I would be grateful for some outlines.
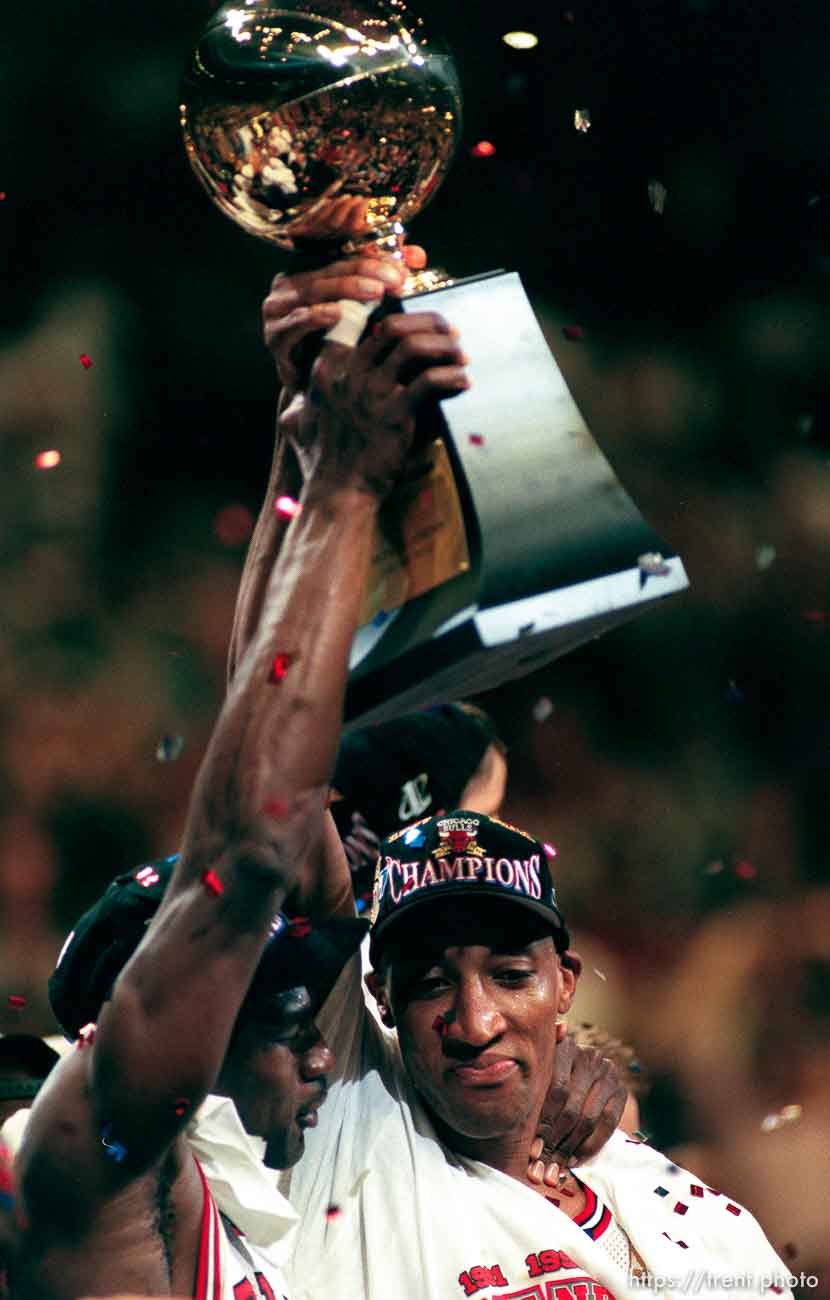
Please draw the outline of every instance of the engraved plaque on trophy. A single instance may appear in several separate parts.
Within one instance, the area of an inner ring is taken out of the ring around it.
[[[418,437],[432,453],[432,469],[401,513],[393,537],[379,529],[362,625],[353,645],[346,713],[349,724],[371,722],[483,690],[531,670],[688,585],[680,558],[668,557],[644,581],[640,556],[666,551],[623,489],[586,427],[546,343],[516,274],[496,272],[456,282],[440,271],[410,275],[399,310],[440,310],[461,332],[473,382],[471,390],[422,413]],[[199,41],[183,85],[181,120],[190,164],[217,206],[248,233],[288,250],[320,243],[328,250],[377,251],[400,258],[406,224],[429,202],[447,174],[460,131],[461,94],[451,56],[403,0],[239,0],[216,10]],[[353,341],[360,337],[368,313],[355,303]]]

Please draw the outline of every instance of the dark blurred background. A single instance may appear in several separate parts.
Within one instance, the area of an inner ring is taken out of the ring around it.
[[[484,699],[511,748],[507,815],[556,843],[562,898],[586,953],[585,1014],[634,1039],[657,1079],[651,1129],[663,1143],[698,1140],[742,1149],[733,1112],[705,1108],[722,1057],[740,1044],[746,1074],[720,1090],[756,1088],[732,1194],[785,1177],[751,1170],[827,1109],[830,928],[816,922],[826,914],[828,796],[830,204],[830,6],[818,0],[542,0],[495,5],[479,0],[417,0],[418,12],[445,31],[456,54],[465,94],[465,131],[450,178],[410,235],[459,275],[502,266],[519,271],[588,424],[642,511],[687,564],[691,595]],[[2,563],[0,659],[0,989],[27,1002],[21,1011],[0,1002],[0,1028],[51,1031],[42,985],[71,922],[116,871],[176,848],[191,784],[224,691],[224,657],[245,545],[264,489],[274,433],[275,374],[260,340],[259,304],[284,256],[243,234],[215,211],[189,172],[178,129],[178,80],[212,5],[202,0],[144,0],[140,6],[44,1],[4,12],[0,65],[0,156]],[[802,1122],[761,1132],[759,1114],[803,1102]],[[536,48],[515,51],[501,37],[514,28],[537,34]],[[38,469],[41,452],[59,451],[60,464]],[[575,111],[590,113],[590,129],[575,130]]]

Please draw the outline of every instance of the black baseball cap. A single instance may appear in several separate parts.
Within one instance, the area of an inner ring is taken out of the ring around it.
[[[74,1040],[83,1026],[96,1020],[120,971],[135,951],[158,907],[179,856],[175,855],[153,861],[113,879],[102,897],[81,917],[65,942],[48,985],[51,1008],[67,1036]],[[343,918],[312,926],[305,918],[291,918],[280,912],[274,918],[271,935],[242,1006],[252,1006],[260,995],[303,985],[309,990],[315,1011],[322,1005],[350,957],[356,952],[368,930],[368,922],[358,918]]]
[[[352,808],[357,808],[380,840],[421,816],[457,806],[466,785],[479,766],[491,742],[500,743],[494,724],[482,710],[461,704],[447,704],[397,718],[389,722],[347,733],[341,740],[331,784],[344,798],[331,809],[342,834],[350,828],[341,821]]]
[[[548,922],[558,952],[567,950],[571,940],[562,914],[558,906],[549,863],[554,851],[527,833],[499,819],[472,811],[458,810],[447,814],[422,820],[388,838],[382,843],[376,869],[370,955],[373,965],[398,926],[406,919],[429,926],[428,905],[464,904],[466,899],[489,898],[530,911]]]

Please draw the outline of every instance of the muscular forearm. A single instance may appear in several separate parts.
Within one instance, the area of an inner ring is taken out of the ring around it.
[[[269,576],[256,634],[239,666],[199,778],[201,810],[209,809],[212,823],[245,827],[245,838],[266,839],[285,869],[319,831],[319,822],[338,741],[350,646],[361,606],[377,508],[374,499],[365,492],[345,488],[320,492],[312,482],[301,496],[303,511],[293,520]]]
[[[265,499],[248,550],[238,593],[229,649],[227,678],[229,687],[253,639],[260,619],[271,573],[290,518],[276,513],[275,504],[280,497],[297,498],[301,488],[301,476],[285,439],[278,432]]]

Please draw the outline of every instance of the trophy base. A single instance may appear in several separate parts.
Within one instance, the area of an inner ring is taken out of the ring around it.
[[[644,580],[639,557],[668,550],[640,514],[590,434],[556,364],[516,273],[494,272],[401,301],[403,312],[436,309],[458,328],[471,361],[471,390],[424,412],[425,437],[441,437],[453,474],[470,566],[359,628],[352,646],[345,712],[348,727],[384,721],[403,713],[477,694],[532,671],[689,586],[680,558],[669,558]]]

